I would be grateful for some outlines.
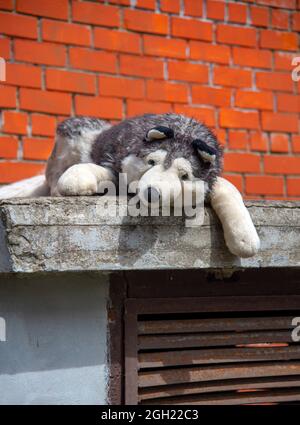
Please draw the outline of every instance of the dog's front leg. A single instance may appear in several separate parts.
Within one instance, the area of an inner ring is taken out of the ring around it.
[[[57,183],[55,190],[53,191],[56,196],[87,196],[99,193],[104,182],[110,181],[114,181],[114,176],[111,170],[105,167],[100,166],[93,163],[84,163],[80,164],[76,164],[67,169],[60,177]]]
[[[225,241],[230,251],[237,256],[246,258],[254,255],[258,252],[260,245],[260,241],[247,208],[245,206],[240,192],[228,181],[220,177],[218,177],[210,196],[211,204],[222,224],[224,232]]]

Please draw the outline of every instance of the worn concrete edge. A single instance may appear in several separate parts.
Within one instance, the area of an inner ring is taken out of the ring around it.
[[[82,266],[78,268],[73,264],[66,268],[59,270],[56,265],[45,264],[45,268],[32,270],[26,263],[22,263],[22,259],[16,261],[16,254],[7,242],[7,235],[16,228],[21,228],[25,225],[18,219],[23,216],[20,214],[15,221],[11,219],[11,212],[15,207],[18,212],[21,208],[27,212],[32,208],[37,207],[37,211],[42,212],[41,219],[44,226],[53,226],[60,222],[60,217],[58,214],[58,222],[52,223],[44,223],[44,211],[48,210],[51,216],[52,208],[60,210],[63,214],[63,208],[68,208],[71,213],[71,222],[62,224],[65,228],[74,226],[72,220],[77,217],[78,205],[81,204],[81,211],[87,206],[102,205],[105,198],[91,197],[84,197],[80,198],[54,198],[18,199],[4,200],[0,202],[0,216],[2,223],[0,230],[0,237],[2,240],[0,247],[1,252],[0,267],[1,272],[25,273],[50,272],[71,272],[76,271],[81,272],[84,270]],[[300,211],[300,202],[264,201],[247,201],[246,204],[252,214],[262,209],[259,213],[265,215],[265,211],[272,213],[272,217],[277,219],[277,215],[280,216],[279,223],[281,227],[286,223],[293,227],[295,224],[300,225],[298,218]],[[168,226],[172,225],[182,227],[182,219],[177,217],[163,217],[147,218],[141,217],[133,218],[129,217],[124,223],[117,223],[106,217],[97,217],[97,223],[94,222],[93,211],[90,215],[93,220],[92,226],[103,224],[107,226],[118,226],[119,228],[146,224],[148,227],[152,223],[159,228],[160,225],[165,226],[167,221]],[[197,268],[210,269],[219,269],[224,268],[237,270],[251,267],[256,268],[261,265],[259,260],[244,260],[240,261],[237,257],[232,256],[221,265],[220,262],[211,267],[209,264],[195,266],[192,263],[177,267],[189,269]],[[110,272],[121,270],[139,269],[139,266],[132,267],[122,264],[110,264],[103,261],[101,265],[94,268],[91,264],[87,269],[88,272]],[[218,221],[209,207],[206,211],[206,219],[205,227],[211,227],[220,226]],[[144,264],[140,269],[143,270],[177,268],[158,264],[153,264],[148,267]],[[281,267],[280,260],[277,264],[273,262],[269,265],[264,264],[263,267]],[[264,218],[264,228],[274,225]],[[80,220],[79,226],[84,226],[85,215]],[[299,262],[292,264],[288,264],[289,267],[299,267]],[[285,211],[290,215],[289,220],[285,220]],[[41,224],[34,223],[34,226],[41,227]],[[282,267],[286,267],[288,263],[284,263]],[[31,226],[26,225],[29,231]],[[74,206],[77,207],[74,214]],[[119,203],[118,199],[113,201]],[[24,222],[28,222],[27,218]]]

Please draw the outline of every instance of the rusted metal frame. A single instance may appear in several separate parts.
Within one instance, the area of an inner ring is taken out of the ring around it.
[[[125,312],[124,316],[125,328],[125,405],[134,405],[138,404],[138,355],[137,332],[137,317],[138,311],[132,303],[128,303],[129,300],[126,300],[125,305]]]
[[[126,297],[127,288],[123,273],[115,273],[110,275],[109,280],[109,298],[107,307],[108,323],[108,357],[109,373],[108,396],[108,403],[112,405],[120,405],[124,403],[124,321],[124,301]]]
[[[275,402],[276,403],[284,401],[300,401],[300,392],[296,389],[285,390],[279,389],[281,390],[274,390],[240,393],[212,394],[195,396],[186,396],[173,398],[168,398],[157,400],[147,400],[144,404],[154,404],[187,405],[223,405],[236,404],[271,403]]]
[[[189,350],[172,351],[148,352],[139,353],[138,357],[140,369],[155,368],[161,368],[175,366],[183,366],[220,363],[232,363],[250,361],[248,362],[290,360],[300,360],[300,346],[298,346],[251,348],[221,348],[211,349]]]
[[[198,269],[151,271],[151,273],[144,271],[126,271],[126,276],[128,280],[128,293],[130,298],[169,298],[171,293],[171,298],[211,296],[234,296],[251,295],[255,294],[268,296],[273,295],[300,295],[300,268],[291,269],[287,268],[263,269],[237,270],[227,273],[217,270],[204,270]],[[283,285],[283,280],[289,284]]]
[[[149,400],[163,398],[169,399],[169,397],[182,396],[196,394],[203,394],[215,392],[224,392],[242,390],[269,389],[280,388],[287,388],[300,387],[300,376],[287,376],[279,377],[274,377],[241,379],[237,379],[225,381],[214,381],[200,382],[188,384],[182,384],[168,385],[160,387],[155,387],[141,388],[139,391],[139,401],[144,400]]]
[[[186,298],[184,297],[179,299],[175,298],[157,298],[139,299],[131,298],[126,301],[128,309],[135,308],[139,314],[166,314],[174,313],[178,314],[183,313],[236,312],[253,311],[270,311],[275,310],[279,311],[290,310],[300,310],[300,295],[290,296],[279,296],[242,296],[236,297],[232,296],[224,297],[200,297]]]
[[[190,333],[215,332],[241,331],[268,330],[284,330],[292,328],[292,320],[294,316],[290,316],[280,317],[273,316],[257,317],[242,317],[237,320],[237,318],[225,317],[220,320],[220,318],[185,319],[145,321],[139,321],[138,326],[138,334],[143,335]]]

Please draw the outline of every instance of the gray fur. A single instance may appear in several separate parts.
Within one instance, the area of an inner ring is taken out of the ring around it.
[[[122,161],[129,155],[135,155],[139,158],[143,158],[150,153],[159,149],[163,149],[167,151],[167,155],[164,163],[165,168],[169,167],[175,158],[183,157],[189,161],[192,167],[194,176],[207,182],[209,189],[211,189],[216,178],[221,173],[223,153],[222,149],[213,133],[203,124],[191,118],[175,114],[165,114],[159,115],[148,114],[123,121],[120,124],[110,127],[99,134],[94,142],[91,154],[92,161],[96,164],[111,168],[114,172],[119,173],[122,169]],[[196,139],[200,139],[216,150],[216,158],[213,164],[204,161],[191,144]],[[174,138],[162,140],[148,141],[144,138],[150,129],[157,126],[165,126],[171,128],[174,132]]]

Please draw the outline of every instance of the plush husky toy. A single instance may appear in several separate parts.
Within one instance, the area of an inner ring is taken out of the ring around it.
[[[165,193],[172,194],[171,203],[183,191],[186,182],[202,181],[206,197],[222,222],[226,244],[232,253],[241,257],[250,257],[257,253],[260,243],[257,233],[240,194],[232,184],[219,176],[222,168],[222,150],[213,134],[207,127],[195,120],[181,115],[171,114],[155,115],[149,114],[125,120],[113,126],[99,119],[84,117],[68,119],[58,125],[57,130],[56,144],[47,164],[46,181],[42,181],[43,177],[32,178],[37,180],[37,187],[30,195],[72,196],[87,195],[94,195],[103,191],[103,182],[111,181],[118,185],[118,175],[126,172],[128,184],[138,180],[138,185],[143,194],[142,200],[146,198],[148,202],[156,202],[163,198]],[[12,196],[17,193],[12,184],[9,193],[9,187],[3,189]],[[0,189],[0,197],[6,197],[2,189]]]

